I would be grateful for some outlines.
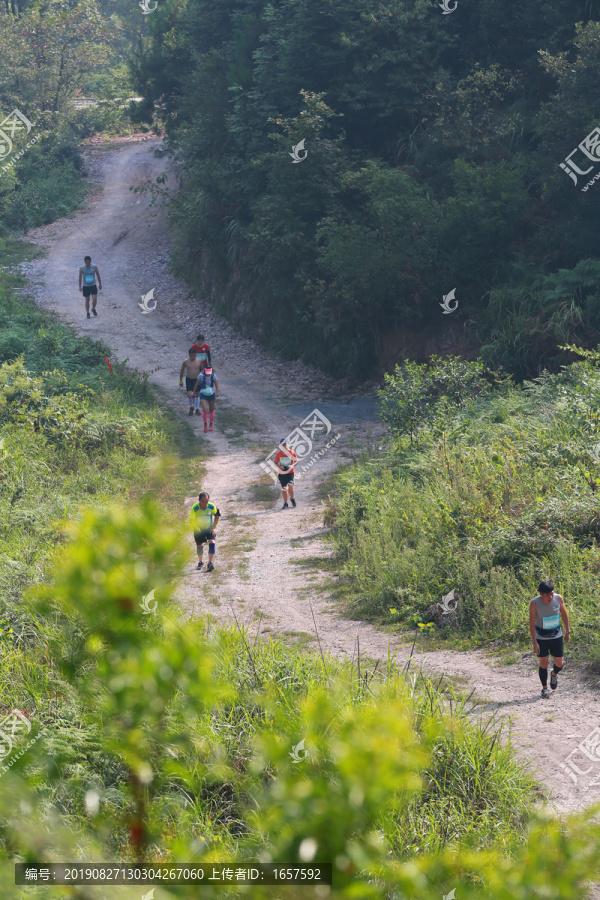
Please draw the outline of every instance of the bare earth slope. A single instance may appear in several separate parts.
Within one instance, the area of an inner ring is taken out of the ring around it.
[[[198,575],[192,562],[178,589],[181,602],[190,613],[203,610],[224,621],[233,622],[233,614],[254,632],[277,633],[318,646],[335,655],[355,657],[359,635],[361,657],[386,660],[390,646],[389,636],[366,624],[340,617],[335,611],[325,576],[316,576],[300,564],[301,558],[328,555],[317,488],[324,475],[370,436],[377,437],[379,425],[370,425],[373,403],[318,402],[337,393],[321,373],[299,364],[282,363],[241,337],[167,271],[168,237],[163,213],[150,208],[146,195],[135,194],[129,189],[164,171],[169,162],[154,157],[157,139],[122,140],[91,160],[90,173],[100,186],[85,212],[32,233],[31,239],[48,249],[47,257],[22,266],[37,301],[74,326],[79,333],[102,339],[113,348],[114,360],[125,360],[141,371],[148,371],[168,403],[187,417],[187,400],[178,387],[178,369],[199,329],[211,345],[223,400],[217,404],[215,432],[204,436],[201,417],[190,419],[199,441],[208,441],[213,449],[204,485],[223,512],[216,571]],[[547,701],[540,700],[537,665],[532,653],[516,665],[500,667],[480,652],[416,654],[415,662],[431,674],[446,675],[512,719],[513,740],[545,785],[556,807],[565,813],[600,799],[600,751],[589,750],[591,760],[579,750],[572,758],[583,775],[569,776],[560,764],[599,723],[598,690],[569,665],[568,661],[557,692]],[[331,435],[342,435],[297,484],[298,508],[282,511],[278,494],[270,501],[255,497],[256,485],[263,479],[262,491],[268,491],[258,462],[315,407],[322,408],[333,422],[330,436],[320,438],[314,450],[322,449]],[[99,267],[104,286],[98,302],[99,318],[87,320],[77,284],[77,269],[88,252]],[[157,311],[144,315],[137,304],[150,289],[155,289]],[[408,660],[409,648],[397,638],[390,639],[398,661]],[[241,425],[233,440],[236,416]]]

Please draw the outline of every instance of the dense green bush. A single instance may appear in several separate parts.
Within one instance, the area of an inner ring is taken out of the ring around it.
[[[559,368],[568,358],[557,346],[573,339],[592,343],[600,339],[597,288],[599,262],[595,240],[599,213],[592,189],[584,198],[558,165],[598,121],[598,108],[589,75],[600,67],[600,27],[594,0],[500,0],[492,4],[461,0],[460,14],[444,16],[430,0],[336,1],[325,9],[318,0],[229,0],[215,7],[211,0],[165,0],[148,23],[152,38],[131,61],[137,91],[145,97],[137,115],[167,129],[171,149],[184,164],[182,190],[171,198],[178,268],[193,284],[219,298],[222,309],[270,347],[317,362],[333,374],[379,369],[418,333],[417,356],[425,335],[441,347],[449,340],[461,341],[465,325],[468,347],[478,344],[485,362],[523,377]],[[460,305],[451,318],[442,318],[439,301],[453,287]],[[290,161],[291,148],[303,139],[308,155],[299,165]]]
[[[598,616],[598,585],[600,577],[600,373],[594,353],[582,363],[574,363],[557,376],[544,375],[518,388],[503,376],[486,372],[481,364],[434,359],[429,367],[407,362],[387,378],[382,394],[384,417],[392,430],[385,456],[360,462],[338,476],[338,491],[329,517],[334,517],[337,552],[356,613],[375,620],[413,623],[427,618],[430,607],[454,587],[461,597],[456,614],[447,620],[450,631],[484,640],[502,638],[528,642],[528,604],[541,578],[552,577],[567,601],[576,638],[569,651],[596,657],[599,637],[591,626]]]
[[[109,353],[108,347],[79,336],[10,291],[8,276],[0,274],[0,435],[1,442],[0,476],[0,619],[10,622],[15,638],[31,629],[31,621],[21,605],[23,587],[41,578],[63,539],[62,519],[75,516],[80,505],[92,499],[99,505],[126,492],[138,492],[143,459],[172,447],[173,428],[153,402],[146,380],[115,365],[112,377],[103,357]]]
[[[72,542],[47,583],[30,595],[29,607],[44,642],[27,650],[27,678],[22,678],[26,656],[19,650],[3,657],[0,673],[7,702],[28,711],[34,736],[43,728],[42,738],[0,776],[0,864],[7,899],[26,896],[9,879],[11,858],[41,863],[55,859],[242,864],[258,859],[298,866],[333,861],[332,898],[438,898],[455,885],[468,898],[484,895],[499,900],[536,891],[549,892],[559,900],[583,897],[586,880],[596,878],[600,859],[598,823],[574,820],[565,828],[551,819],[535,821],[533,782],[515,760],[509,743],[502,747],[487,725],[472,725],[464,700],[449,710],[434,685],[399,679],[391,663],[383,677],[328,659],[325,673],[320,659],[285,650],[277,642],[251,647],[244,631],[207,629],[206,620],[186,620],[172,602],[173,575],[184,561],[179,533],[165,525],[163,511],[149,494],[139,505],[89,512],[72,530]],[[160,885],[166,896],[197,897],[197,887]],[[207,896],[244,896],[242,887],[205,887]],[[284,889],[287,897],[321,897],[324,892],[306,887]],[[143,616],[140,600],[151,591],[157,612]],[[254,885],[252,897],[273,899],[277,889]],[[37,897],[56,890],[39,885]]]
[[[13,168],[0,179],[0,233],[18,229],[26,233],[28,229],[49,223],[74,211],[81,203],[85,195],[85,186],[82,180],[83,160],[74,139],[50,132],[26,151]],[[4,182],[7,186],[3,192]]]

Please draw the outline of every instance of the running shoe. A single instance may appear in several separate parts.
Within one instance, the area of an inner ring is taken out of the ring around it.
[[[189,416],[193,416],[194,415],[194,411],[191,407],[188,414]]]
[[[201,415],[201,413],[200,409],[196,409],[195,412],[196,415],[199,416]]]
[[[88,311],[87,316],[88,319],[92,318],[91,317],[91,315]]]
[[[545,699],[549,698],[551,696],[547,687],[543,687],[541,693],[541,697]]]
[[[557,679],[557,674],[553,670],[550,675],[550,685],[552,689],[552,690],[556,690],[558,682]]]
[[[93,316],[97,317],[98,315],[97,311],[95,310],[97,309],[92,309],[92,312]]]
[[[212,562],[209,562],[207,566],[207,572],[210,572],[214,570],[214,566]]]
[[[214,430],[213,428],[213,424],[211,424],[213,423],[209,424],[209,431],[213,431]]]
[[[208,431],[208,427],[207,423],[204,423],[204,432],[206,433]]]
[[[282,507],[282,509],[287,509],[289,508],[288,503],[284,503]]]
[[[197,570],[201,570],[204,566],[204,565],[203,561],[199,561],[197,566]]]
[[[291,498],[291,503],[294,508],[296,507],[296,502],[294,498]]]

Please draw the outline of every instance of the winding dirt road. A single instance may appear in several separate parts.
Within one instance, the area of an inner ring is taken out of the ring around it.
[[[212,446],[203,486],[223,511],[216,571],[211,574],[196,574],[193,561],[178,589],[180,601],[191,615],[202,609],[222,621],[233,622],[233,614],[254,633],[274,633],[318,650],[317,635],[323,649],[337,656],[355,657],[359,637],[361,658],[387,659],[390,637],[367,624],[343,618],[336,610],[325,577],[302,565],[302,558],[329,555],[317,489],[325,474],[351,455],[358,444],[377,439],[379,426],[357,419],[362,409],[341,402],[320,404],[325,380],[315,374],[313,394],[304,382],[294,393],[294,374],[304,368],[268,359],[247,341],[238,344],[230,329],[201,299],[189,297],[189,289],[166,272],[169,240],[163,213],[150,208],[148,197],[129,190],[169,168],[169,162],[154,155],[157,139],[138,138],[112,145],[91,164],[100,186],[85,211],[30,234],[31,240],[47,248],[47,257],[22,265],[36,300],[83,334],[102,339],[114,349],[114,358],[150,374],[167,402],[192,424],[198,439]],[[442,674],[488,703],[487,708],[511,719],[512,740],[537,773],[557,809],[565,813],[600,800],[600,740],[598,692],[568,661],[557,692],[547,701],[540,700],[536,661],[530,653],[512,666],[494,665],[493,657],[481,652],[443,652],[416,654],[414,661],[430,674]],[[297,484],[298,508],[282,511],[278,493],[268,500],[269,484],[258,463],[313,407],[326,408],[333,425],[330,435],[316,435],[315,453],[324,448],[332,434],[342,435]],[[188,420],[186,398],[178,387],[179,366],[200,327],[211,345],[223,399],[217,405],[215,433],[204,435],[200,416]],[[99,318],[87,320],[77,285],[77,270],[87,252],[100,269],[104,285],[98,304]],[[144,316],[137,303],[152,288],[156,288],[157,310]],[[408,639],[391,638],[391,649],[400,663],[409,658]],[[198,485],[190,485],[189,505],[197,497]],[[562,768],[572,752],[570,771]],[[233,438],[242,410],[245,417]],[[252,359],[260,362],[260,378]]]

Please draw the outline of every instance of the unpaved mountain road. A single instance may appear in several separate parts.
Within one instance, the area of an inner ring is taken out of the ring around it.
[[[199,442],[209,442],[214,452],[206,463],[207,473],[202,485],[224,513],[218,536],[217,568],[213,574],[198,574],[192,561],[177,590],[181,603],[190,615],[201,610],[231,624],[234,615],[253,632],[273,633],[308,642],[317,650],[316,631],[322,648],[337,656],[355,657],[359,635],[361,658],[387,660],[390,636],[366,624],[337,615],[325,576],[301,565],[301,558],[328,555],[317,488],[324,475],[367,439],[377,440],[379,425],[372,424],[374,403],[327,402],[323,407],[333,424],[331,434],[317,440],[315,453],[336,433],[342,436],[297,483],[298,508],[282,511],[280,498],[266,501],[254,493],[263,475],[257,463],[326,396],[326,379],[312,369],[267,358],[266,353],[233,333],[225,323],[166,270],[168,236],[163,213],[151,208],[147,196],[129,190],[170,167],[168,161],[154,156],[157,139],[135,139],[117,143],[92,163],[100,187],[84,212],[31,233],[30,239],[47,249],[47,256],[21,266],[37,301],[83,334],[102,339],[113,348],[114,357],[150,374],[165,399],[183,417],[187,417],[187,400],[178,387],[179,367],[200,327],[211,346],[224,400],[216,405],[215,432],[204,435],[200,416],[190,420]],[[588,683],[570,662],[567,644],[567,663],[557,692],[542,702],[536,662],[531,655],[515,665],[498,666],[489,655],[478,652],[416,653],[415,662],[428,673],[447,676],[510,718],[514,743],[536,771],[557,809],[568,813],[600,799],[600,742],[598,685]],[[104,287],[98,302],[99,318],[87,320],[77,284],[77,269],[88,252],[100,269]],[[244,409],[243,438],[228,439],[219,422],[236,415]],[[156,288],[157,311],[143,315],[137,303],[152,288]],[[390,639],[398,662],[408,659],[406,639]],[[577,768],[570,777],[561,765],[581,743],[572,760]],[[198,485],[190,485],[189,505],[197,494]]]

